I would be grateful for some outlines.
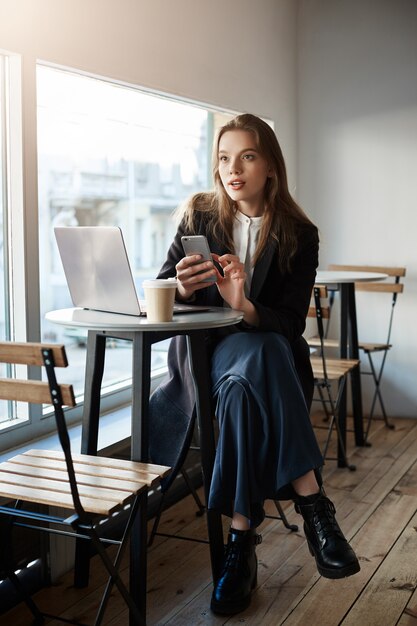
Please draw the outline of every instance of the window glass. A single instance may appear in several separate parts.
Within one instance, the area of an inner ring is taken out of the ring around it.
[[[64,342],[67,347],[70,366],[61,378],[67,377],[75,386],[76,393],[82,392],[84,379],[86,335],[82,330],[53,325],[44,319],[45,312],[72,306],[53,232],[54,226],[113,225],[122,228],[138,292],[140,298],[142,281],[157,274],[177,227],[171,213],[187,196],[211,186],[210,171],[211,144],[217,115],[222,122],[231,115],[105,81],[42,65],[37,66],[40,276],[41,326],[43,340]],[[105,384],[110,388],[125,385],[130,375],[130,343],[114,340],[106,354]],[[153,369],[165,367],[167,346],[164,342],[153,347]]]

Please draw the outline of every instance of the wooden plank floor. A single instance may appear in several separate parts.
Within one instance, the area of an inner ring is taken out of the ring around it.
[[[358,554],[362,567],[358,575],[342,580],[327,580],[317,574],[313,558],[309,554],[302,531],[291,533],[276,519],[267,519],[260,528],[264,541],[257,549],[259,564],[258,586],[249,610],[228,619],[213,615],[208,608],[212,589],[207,545],[158,537],[149,552],[148,605],[148,624],[178,626],[219,626],[223,624],[329,626],[417,626],[417,420],[396,419],[396,430],[386,429],[380,421],[374,424],[371,433],[372,446],[356,449],[349,442],[350,459],[358,467],[355,472],[337,468],[330,460],[324,469],[325,489],[336,505],[338,521]],[[92,624],[105,576],[101,567],[94,567],[90,587],[86,590],[73,589],[71,572],[51,588],[37,594],[37,601],[43,610]],[[177,532],[199,538],[205,538],[204,519],[195,516],[196,508],[190,496],[163,513],[160,531]],[[105,626],[128,626],[127,613],[118,593],[114,591],[104,622]],[[0,617],[0,624],[10,626],[26,626],[31,623],[25,609],[19,607]],[[301,524],[291,503],[283,503],[291,522]],[[63,622],[48,620],[48,625],[57,626]],[[274,513],[273,503],[268,503],[268,511]]]

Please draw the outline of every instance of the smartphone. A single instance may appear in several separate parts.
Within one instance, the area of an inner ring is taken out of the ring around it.
[[[187,236],[182,236],[181,239],[182,245],[186,256],[190,256],[195,254],[199,254],[202,258],[197,262],[199,263],[207,261],[213,261],[209,247],[207,239],[204,235],[191,235]],[[216,274],[202,280],[202,282],[216,282],[217,280]]]

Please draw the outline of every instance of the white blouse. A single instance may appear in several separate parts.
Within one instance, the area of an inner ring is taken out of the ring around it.
[[[233,239],[235,248],[235,252],[239,259],[244,264],[247,277],[245,285],[245,292],[247,296],[249,295],[253,271],[253,266],[252,262],[256,249],[260,230],[262,223],[263,216],[253,217],[249,217],[238,211],[236,211],[233,228]]]

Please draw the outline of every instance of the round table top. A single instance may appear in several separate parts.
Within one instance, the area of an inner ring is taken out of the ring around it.
[[[353,283],[358,282],[370,282],[382,280],[389,277],[385,273],[350,271],[328,270],[318,270],[315,281],[318,284]]]
[[[45,316],[48,321],[66,326],[81,327],[93,330],[116,330],[120,332],[127,331],[175,331],[207,329],[235,325],[243,319],[243,313],[232,309],[217,307],[210,307],[208,311],[190,313],[174,314],[172,322],[159,323],[149,322],[146,317],[133,316],[121,314],[110,313],[79,308],[69,308],[48,312]]]

